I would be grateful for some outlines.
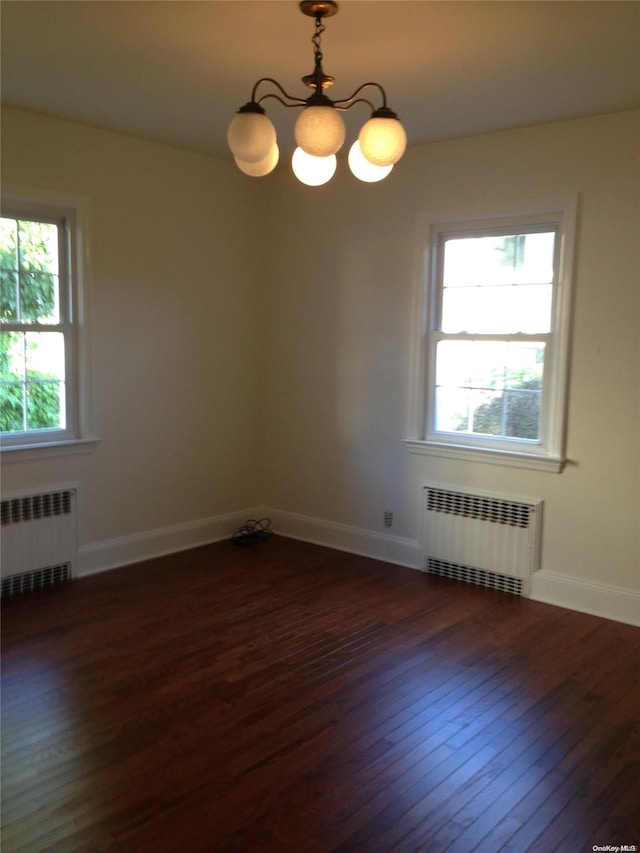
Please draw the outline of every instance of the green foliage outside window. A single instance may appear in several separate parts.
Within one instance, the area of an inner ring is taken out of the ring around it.
[[[40,343],[44,343],[52,333],[44,330],[58,322],[58,226],[50,223],[2,218],[0,222],[0,320],[4,328],[0,334],[0,429],[4,432],[18,432],[61,427],[62,420],[61,401],[63,375],[28,366]],[[34,331],[34,325],[44,326],[43,332]],[[29,332],[19,330],[22,324]]]
[[[501,392],[476,408],[473,414],[473,432],[484,435],[506,436],[537,440],[539,436],[539,426],[541,379],[537,376],[514,384],[512,388]],[[468,427],[468,417],[461,417],[455,430],[467,432]]]
[[[457,414],[454,429],[459,432],[470,432],[481,435],[537,440],[539,436],[540,409],[542,385],[541,373],[524,368],[515,375],[509,375],[507,384],[503,368],[495,368],[490,386],[479,390],[485,392],[489,399],[477,406],[471,411]],[[525,247],[526,235],[506,235],[495,248],[500,266],[515,270],[523,266],[525,259]]]

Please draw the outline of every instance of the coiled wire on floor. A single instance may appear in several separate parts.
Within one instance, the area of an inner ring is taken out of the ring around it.
[[[266,540],[274,534],[270,527],[271,523],[271,518],[263,518],[258,520],[252,519],[247,520],[232,536],[232,542],[234,545],[243,546],[253,545],[257,542]]]

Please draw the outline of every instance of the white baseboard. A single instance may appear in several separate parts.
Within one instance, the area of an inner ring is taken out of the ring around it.
[[[264,517],[264,513],[259,507],[236,512],[130,535],[79,547],[79,564],[74,574],[78,577],[83,577],[104,571],[211,543],[229,538],[247,519]]]
[[[274,531],[284,536],[362,555],[416,569],[423,569],[423,547],[419,541],[357,528],[272,509],[264,509],[263,514],[271,517]],[[640,626],[640,594],[630,589],[608,586],[544,571],[533,573],[531,599],[609,619]]]
[[[632,589],[609,586],[542,570],[533,574],[530,599],[617,621],[640,626],[640,593]]]
[[[273,531],[282,536],[328,547],[415,569],[422,569],[423,549],[420,541],[268,508],[254,508],[82,546],[79,550],[79,565],[74,574],[81,577],[229,538],[247,519],[271,517]],[[640,594],[634,590],[595,583],[543,570],[533,574],[530,599],[609,619],[640,626]]]
[[[283,511],[266,508],[263,514],[271,518],[274,532],[282,536],[325,546],[339,550],[361,555],[411,568],[419,568],[421,564],[421,547],[418,541],[392,535],[327,521]]]

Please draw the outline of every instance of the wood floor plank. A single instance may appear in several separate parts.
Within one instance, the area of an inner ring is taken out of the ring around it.
[[[411,853],[522,851],[580,853],[596,844],[639,844],[640,760],[640,632],[635,628],[313,545],[275,537],[250,549],[220,543],[2,601],[3,853],[104,850],[163,853],[291,851],[298,853]]]

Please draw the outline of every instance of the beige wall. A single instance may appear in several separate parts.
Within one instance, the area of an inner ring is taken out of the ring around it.
[[[545,500],[542,569],[584,581],[638,589],[640,508],[638,206],[637,113],[626,113],[412,147],[384,184],[368,186],[355,183],[342,163],[335,181],[317,191],[298,186],[285,174],[278,177],[275,202],[282,215],[273,223],[270,264],[273,273],[268,315],[267,430],[268,459],[265,486],[268,505],[294,513],[383,532],[383,510],[395,512],[394,534],[411,539],[419,537],[418,506],[420,485],[428,480]],[[569,410],[568,465],[562,475],[409,455],[401,439],[417,436],[409,416],[416,285],[420,278],[426,235],[420,228],[429,209],[476,205],[577,192],[580,199]]]
[[[3,114],[3,180],[48,189],[85,195],[91,203],[91,362],[97,448],[85,454],[16,462],[8,452],[3,459],[3,491],[79,481],[80,543],[86,545],[205,519],[251,506],[257,489],[253,452],[258,434],[256,396],[256,306],[251,289],[254,281],[255,207],[251,183],[238,181],[229,164],[172,148],[8,108]]]
[[[343,160],[333,181],[324,188],[301,187],[284,168],[263,181],[250,181],[227,163],[159,145],[9,109],[2,125],[4,180],[88,195],[93,207],[93,380],[98,448],[78,456],[3,464],[4,491],[79,480],[82,494],[81,539],[85,546],[263,506],[285,521],[297,515],[316,522],[317,538],[330,526],[383,538],[383,510],[392,509],[397,542],[414,543],[419,539],[419,485],[428,480],[545,500],[542,570],[590,588],[638,592],[640,508],[637,113],[623,113],[413,147],[383,185],[362,185],[350,176]],[[576,192],[580,199],[569,412],[568,465],[562,475],[409,455],[401,439],[416,436],[411,411],[415,303],[426,236],[421,229],[429,210]]]

